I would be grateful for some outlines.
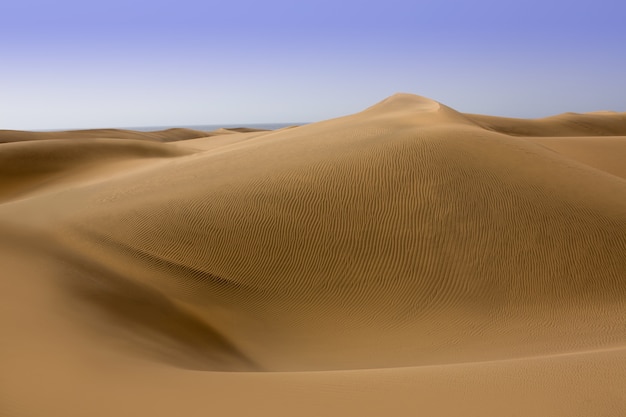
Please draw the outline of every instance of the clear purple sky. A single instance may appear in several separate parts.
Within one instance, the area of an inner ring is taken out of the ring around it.
[[[461,111],[520,117],[538,117],[567,111],[626,110],[626,2],[622,0],[572,1],[536,0],[514,1],[388,0],[384,1],[298,0],[282,1],[102,0],[15,0],[0,2],[0,128],[41,129],[122,126],[210,124],[314,121],[356,112],[396,92],[410,92],[433,98]]]

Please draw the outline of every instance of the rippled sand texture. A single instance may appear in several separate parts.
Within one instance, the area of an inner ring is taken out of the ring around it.
[[[0,416],[381,416],[626,416],[626,113],[565,114],[535,121],[464,114],[421,96],[397,94],[356,115],[275,131],[168,131],[151,133],[110,130],[48,134],[0,131],[0,326]]]

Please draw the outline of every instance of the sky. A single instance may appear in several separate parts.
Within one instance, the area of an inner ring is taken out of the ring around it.
[[[15,0],[0,2],[0,129],[60,129],[106,127],[311,122],[357,112],[399,91],[430,97],[462,112],[518,117],[542,117],[569,111],[580,112],[603,110],[626,111],[626,3],[622,0],[571,1],[537,0],[514,1],[388,0],[353,1],[329,0],[254,1],[142,0],[75,1]]]

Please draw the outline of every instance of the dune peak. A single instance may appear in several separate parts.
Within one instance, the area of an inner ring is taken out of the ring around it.
[[[407,93],[396,93],[379,102],[360,113],[368,117],[386,117],[401,118],[411,123],[411,124],[420,126],[442,124],[458,124],[476,126],[476,123],[469,119],[464,114],[437,101],[423,96]]]
[[[413,111],[428,112],[434,112],[438,110],[442,107],[441,103],[429,98],[409,93],[400,93],[400,92],[392,95],[367,109],[378,109],[385,110],[398,108],[409,109]]]

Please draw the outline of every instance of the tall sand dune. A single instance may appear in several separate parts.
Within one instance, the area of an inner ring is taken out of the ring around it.
[[[626,143],[623,114],[568,115],[534,121],[462,114],[434,100],[399,93],[357,114],[279,131],[236,131],[169,143],[123,139],[44,140],[0,145],[0,246],[3,342],[0,346],[0,409],[8,416],[202,416],[206,415],[337,416],[419,415],[438,416],[614,416],[626,414],[626,173],[621,162]]]

